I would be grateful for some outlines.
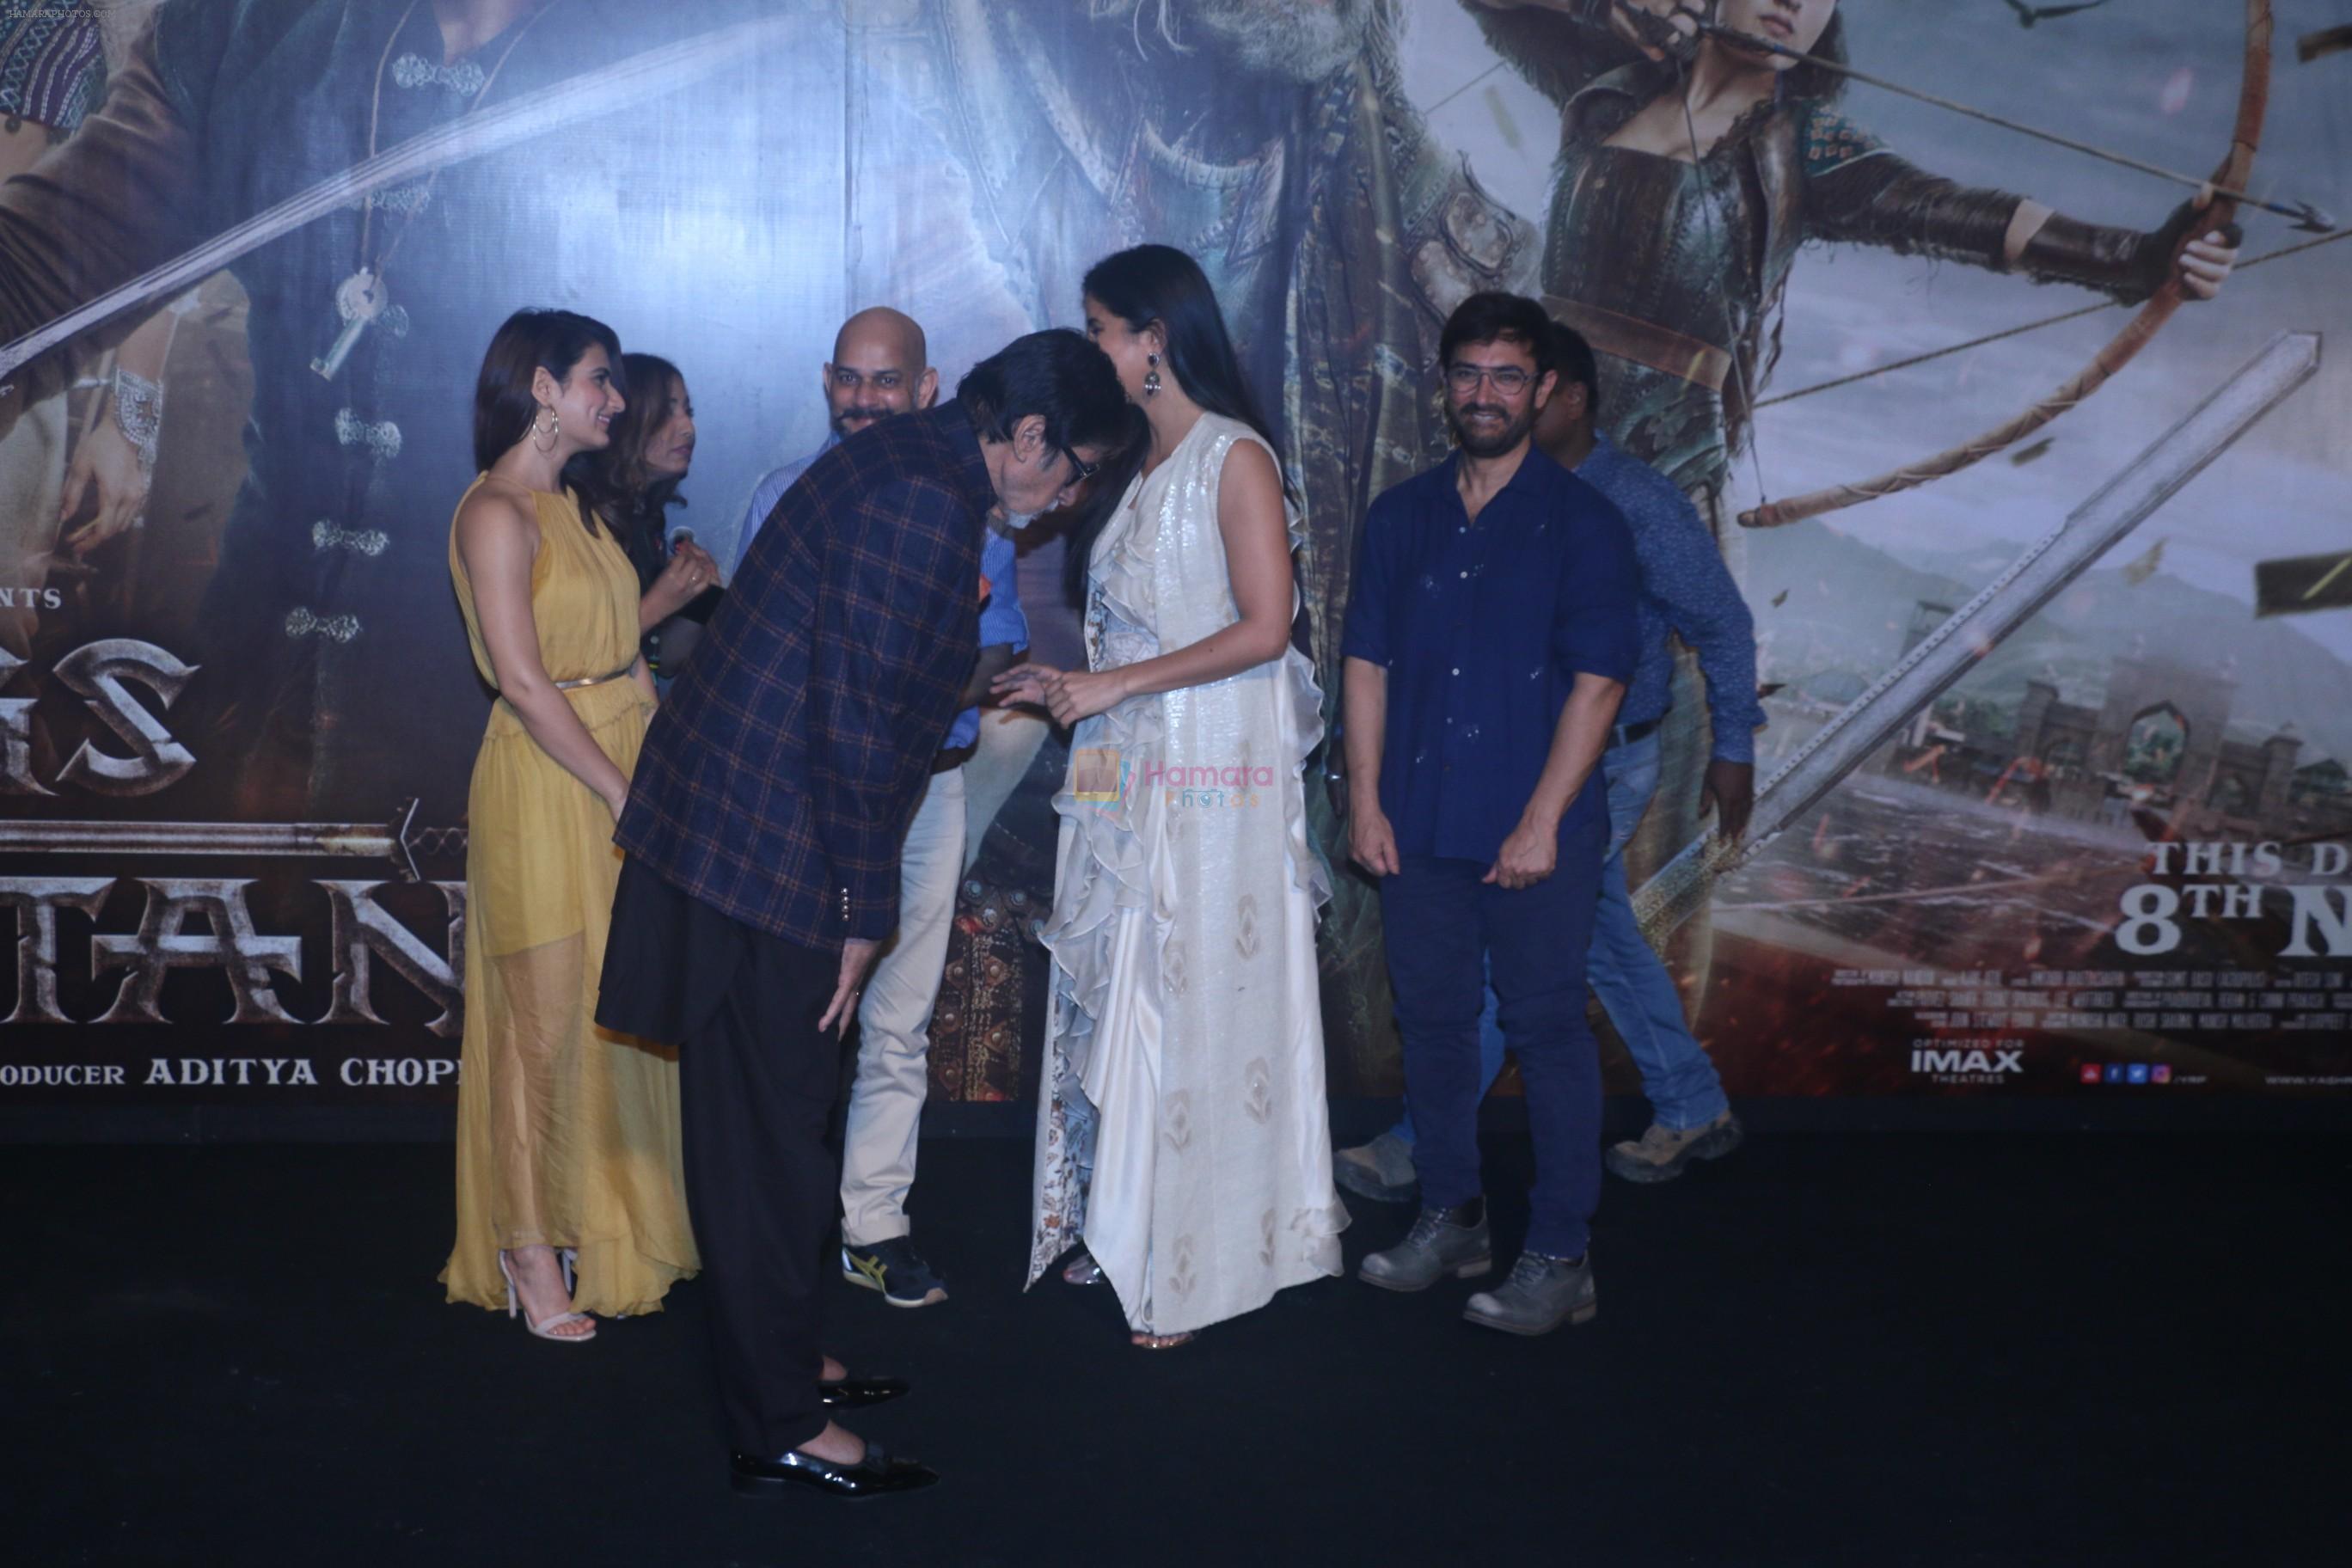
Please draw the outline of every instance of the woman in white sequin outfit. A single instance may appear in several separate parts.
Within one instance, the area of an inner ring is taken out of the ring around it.
[[[1146,245],[1098,262],[1085,279],[1087,323],[1150,426],[1134,476],[1107,476],[1099,503],[1072,542],[1073,576],[1082,569],[1089,668],[1066,672],[1028,664],[1000,678],[1000,691],[1075,726],[1072,776],[1054,803],[1061,818],[1055,910],[1044,933],[1054,964],[1035,1169],[1030,1283],[1077,1247],[1064,1278],[1113,1286],[1139,1346],[1170,1349],[1203,1326],[1263,1306],[1278,1289],[1339,1273],[1343,1212],[1331,1182],[1314,924],[1330,883],[1307,837],[1301,767],[1321,734],[1319,695],[1308,659],[1291,645],[1298,523],[1206,278],[1182,251]]]

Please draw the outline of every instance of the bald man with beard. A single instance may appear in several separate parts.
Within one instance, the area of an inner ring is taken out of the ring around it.
[[[920,1113],[928,1094],[929,1023],[940,991],[968,830],[964,767],[979,739],[978,702],[1029,637],[1018,595],[1013,545],[1008,534],[992,526],[982,544],[981,572],[992,589],[979,619],[979,656],[908,831],[901,854],[898,928],[884,947],[858,1007],[858,1056],[844,1140],[841,1267],[845,1279],[878,1291],[893,1307],[918,1308],[947,1300],[945,1283],[914,1249],[906,1204],[915,1175]],[[844,322],[822,374],[831,426],[825,442],[806,458],[772,471],[759,485],[741,527],[737,565],[782,498],[820,456],[878,422],[934,405],[939,385],[921,326],[900,310],[874,306]]]
[[[822,388],[829,411],[829,432],[824,443],[803,458],[772,470],[759,483],[740,525],[730,578],[749,552],[753,539],[784,493],[817,458],[853,434],[889,416],[934,405],[939,378],[929,364],[923,328],[908,315],[887,307],[873,307],[853,314],[838,330],[831,359],[822,366]]]

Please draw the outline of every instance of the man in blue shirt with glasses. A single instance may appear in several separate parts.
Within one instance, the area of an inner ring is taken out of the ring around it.
[[[1654,1121],[1642,1137],[1614,1144],[1603,1157],[1611,1173],[1640,1184],[1672,1180],[1695,1160],[1717,1159],[1738,1148],[1743,1133],[1713,1064],[1689,1028],[1673,977],[1641,932],[1632,904],[1624,852],[1660,784],[1660,731],[1667,714],[1675,658],[1669,636],[1679,636],[1705,677],[1711,755],[1700,783],[1702,811],[1713,806],[1722,836],[1736,840],[1744,832],[1753,802],[1755,732],[1766,721],[1758,695],[1754,621],[1716,544],[1687,498],[1667,477],[1618,447],[1597,426],[1598,382],[1592,351],[1580,333],[1556,326],[1559,382],[1536,423],[1536,446],[1609,499],[1633,531],[1641,580],[1641,660],[1621,707],[1603,763],[1612,828],[1587,978],[1641,1074]],[[1380,1202],[1410,1199],[1415,1180],[1413,1120],[1410,1112],[1391,1131],[1335,1156],[1334,1177],[1348,1191]],[[1481,1024],[1481,1089],[1501,1071],[1506,1050],[1491,994]]]
[[[1597,1047],[1585,1019],[1585,968],[1611,826],[1600,762],[1639,659],[1638,573],[1631,534],[1614,506],[1533,445],[1532,428],[1557,384],[1552,324],[1532,300],[1486,292],[1468,298],[1445,323],[1439,347],[1456,452],[1443,464],[1381,494],[1368,513],[1343,645],[1351,854],[1381,881],[1382,921],[1418,1139],[1423,1211],[1404,1243],[1364,1259],[1359,1278],[1387,1289],[1423,1290],[1449,1272],[1466,1279],[1493,1266],[1476,1147],[1480,1008],[1491,977],[1504,1037],[1520,1062],[1538,1164],[1527,1247],[1502,1287],[1470,1298],[1469,1321],[1521,1334],[1541,1334],[1596,1310],[1587,1241],[1600,1183],[1601,1081]]]

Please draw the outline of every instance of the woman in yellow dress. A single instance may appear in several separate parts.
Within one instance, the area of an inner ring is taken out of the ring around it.
[[[486,356],[476,392],[475,448],[481,473],[459,504],[452,527],[449,566],[478,668],[496,692],[469,793],[464,1029],[457,1123],[456,1245],[441,1278],[451,1300],[520,1312],[533,1335],[574,1344],[594,1337],[591,1315],[655,1311],[670,1284],[698,1267],[683,1200],[675,1054],[598,1029],[592,1020],[620,857],[611,840],[655,699],[638,648],[638,579],[621,542],[581,506],[576,459],[608,444],[610,421],[624,409],[620,347],[609,327],[570,311],[520,310],[499,329]]]

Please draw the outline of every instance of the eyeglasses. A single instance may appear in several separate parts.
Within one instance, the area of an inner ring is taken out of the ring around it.
[[[1488,367],[1458,363],[1449,366],[1446,374],[1449,385],[1455,393],[1467,394],[1475,392],[1482,380],[1491,383],[1496,392],[1506,397],[1516,397],[1531,384],[1535,377],[1525,370],[1514,366]]]
[[[1063,448],[1063,454],[1070,465],[1073,471],[1072,483],[1080,483],[1091,479],[1099,470],[1100,463],[1090,463],[1081,460],[1072,449]]]

